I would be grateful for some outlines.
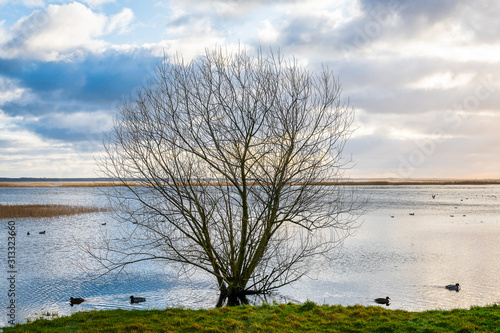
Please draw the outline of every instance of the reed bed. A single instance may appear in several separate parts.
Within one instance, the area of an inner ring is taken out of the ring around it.
[[[328,185],[332,186],[341,185],[355,185],[359,186],[368,185],[450,185],[496,185],[500,184],[500,179],[375,179],[371,180],[348,180],[332,181],[324,180],[311,183],[309,185]],[[119,182],[105,181],[99,181],[95,182],[0,182],[0,188],[3,187],[100,187],[123,186],[149,186],[146,184],[132,181],[125,184]],[[204,186],[225,185],[230,185],[230,183],[211,181],[203,181],[201,182],[190,182],[185,185],[200,185]],[[248,182],[252,185],[260,184],[257,182]],[[301,183],[297,183],[292,185],[301,185]]]
[[[0,219],[13,218],[41,218],[83,214],[107,211],[110,209],[102,208],[65,205],[49,204],[18,204],[8,205],[0,204]]]
[[[112,182],[0,182],[0,187],[103,187],[116,186],[120,186],[123,184]],[[131,186],[135,185],[134,183],[130,183]]]

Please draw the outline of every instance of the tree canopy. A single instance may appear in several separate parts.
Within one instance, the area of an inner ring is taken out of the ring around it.
[[[317,256],[327,256],[348,235],[355,222],[355,212],[360,202],[338,182],[350,161],[341,154],[350,135],[354,114],[348,104],[342,101],[340,83],[327,67],[316,74],[300,66],[295,59],[285,60],[283,56],[272,52],[251,54],[245,50],[230,51],[217,47],[188,64],[179,57],[165,58],[158,66],[151,80],[120,106],[113,131],[105,144],[105,152],[100,164],[106,176],[128,187],[116,191],[115,197],[122,223],[134,224],[134,240],[129,244],[108,242],[98,251],[93,252],[104,270],[112,271],[142,260],[162,260],[188,268],[195,268],[213,276],[221,295],[219,303],[237,304],[249,294],[265,293],[297,280],[307,273],[308,265]]]

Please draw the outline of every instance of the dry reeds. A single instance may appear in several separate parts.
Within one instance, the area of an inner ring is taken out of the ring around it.
[[[338,185],[496,185],[500,184],[500,179],[373,179],[371,180],[320,180],[316,182],[310,183],[310,185],[329,185],[333,186]],[[150,185],[138,182],[125,182],[127,183],[101,181],[103,182],[0,182],[0,188],[3,187],[100,187],[133,186],[150,186]],[[189,182],[184,185],[194,185],[211,186],[218,185],[230,185],[230,183],[219,182],[215,181],[201,181],[197,182]],[[249,182],[250,185],[259,185],[259,182]],[[302,183],[291,184],[289,185],[301,185]]]
[[[6,205],[0,204],[0,219],[13,218],[36,218],[53,217],[67,215],[74,215],[106,211],[109,209],[94,207],[86,207],[65,205],[49,204],[20,204]]]
[[[123,185],[119,183],[109,182],[0,182],[0,187],[100,187],[119,186]],[[133,186],[135,184],[131,183],[129,184]]]

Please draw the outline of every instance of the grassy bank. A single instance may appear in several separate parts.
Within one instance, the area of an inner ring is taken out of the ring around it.
[[[95,207],[88,207],[64,205],[44,204],[20,204],[6,205],[0,204],[0,219],[17,218],[36,218],[53,217],[65,215],[74,215],[105,211],[106,209]]]
[[[500,332],[500,306],[476,307],[466,310],[411,312],[399,310],[391,310],[377,306],[320,306],[310,302],[300,305],[289,304],[285,305],[246,306],[231,308],[222,308],[211,310],[191,310],[179,309],[130,311],[122,310],[79,312],[72,315],[52,320],[39,320],[31,323],[3,329],[5,333],[14,332]]]

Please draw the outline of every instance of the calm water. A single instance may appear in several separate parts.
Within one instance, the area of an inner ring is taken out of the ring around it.
[[[368,211],[362,218],[364,222],[340,249],[336,260],[328,266],[322,264],[308,277],[279,291],[278,299],[300,301],[311,300],[321,304],[374,305],[373,298],[391,296],[390,308],[415,311],[431,309],[467,308],[473,305],[500,303],[500,185],[485,186],[367,186],[362,188],[369,197]],[[85,215],[46,219],[17,219],[16,269],[16,319],[21,322],[47,312],[65,315],[81,310],[123,308],[163,308],[177,306],[196,308],[212,308],[218,298],[213,279],[203,276],[193,276],[189,279],[180,278],[177,272],[160,264],[149,263],[132,267],[125,274],[105,276],[91,282],[77,264],[86,258],[78,245],[115,230],[118,223],[112,217],[112,213],[97,213]],[[0,188],[0,203],[50,203],[107,206],[107,200],[94,188]],[[0,304],[2,309],[6,309],[8,299],[7,262],[7,220],[1,220],[0,237],[0,256],[3,260],[0,276]],[[132,305],[127,302],[130,295],[146,297],[148,302]],[[68,302],[70,296],[86,298],[85,303],[71,307]],[[458,282],[462,287],[461,292],[450,292],[443,287]],[[6,310],[0,313],[0,327],[7,324]],[[39,235],[44,229],[47,234]]]

